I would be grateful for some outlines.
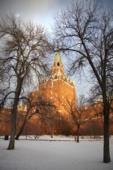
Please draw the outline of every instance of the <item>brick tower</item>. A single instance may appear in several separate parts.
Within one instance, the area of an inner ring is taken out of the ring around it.
[[[60,113],[65,116],[69,116],[69,114],[67,110],[65,109],[68,104],[68,102],[72,103],[72,102],[76,103],[76,94],[75,87],[73,83],[70,79],[70,78],[65,75],[64,71],[64,67],[61,58],[60,53],[58,50],[55,54],[53,64],[51,69],[51,73],[50,77],[42,82],[39,87],[39,91],[41,95],[42,96],[43,96],[48,100],[49,100],[53,101],[57,108]]]

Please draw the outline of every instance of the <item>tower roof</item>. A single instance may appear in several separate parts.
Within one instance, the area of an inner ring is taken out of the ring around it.
[[[62,64],[62,62],[60,52],[61,51],[57,50],[54,57],[54,63],[57,63]]]

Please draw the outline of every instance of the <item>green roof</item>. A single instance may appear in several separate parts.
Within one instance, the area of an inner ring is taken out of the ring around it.
[[[56,51],[54,58],[54,63],[58,63],[58,61],[61,65],[62,64],[61,55],[60,56],[60,51],[58,51],[60,50]]]

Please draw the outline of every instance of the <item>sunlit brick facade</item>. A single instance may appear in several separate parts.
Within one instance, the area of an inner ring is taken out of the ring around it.
[[[69,114],[67,110],[64,108],[66,108],[65,105],[68,105],[68,102],[76,105],[76,100],[77,100],[75,87],[72,81],[65,75],[64,71],[64,67],[61,58],[60,53],[59,51],[55,53],[53,64],[51,70],[51,74],[49,78],[44,80],[40,85],[39,88],[40,95],[45,97],[48,101],[49,100],[53,101],[55,105],[56,105],[58,110],[62,115],[69,116],[68,114]]]

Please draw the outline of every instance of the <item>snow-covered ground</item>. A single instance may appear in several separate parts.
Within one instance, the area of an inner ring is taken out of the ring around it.
[[[82,140],[78,143],[74,142],[72,136],[71,138],[61,137],[53,137],[57,141],[52,141],[51,142],[50,137],[43,136],[45,137],[41,137],[41,139],[47,139],[46,141],[40,140],[22,140],[16,141],[16,149],[11,151],[6,149],[8,145],[8,141],[4,141],[3,139],[0,139],[0,170],[113,170],[113,138],[110,139],[110,143],[111,155],[112,162],[107,164],[102,163],[102,159],[103,151],[102,153],[103,145],[103,141],[101,140]]]

